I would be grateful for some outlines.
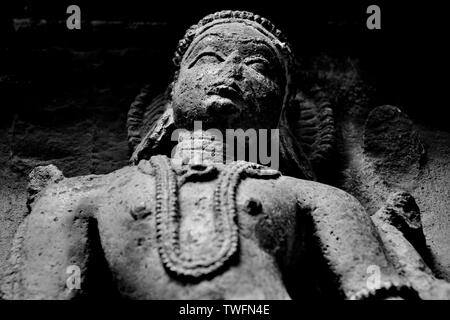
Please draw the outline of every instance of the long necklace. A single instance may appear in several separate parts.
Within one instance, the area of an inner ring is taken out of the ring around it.
[[[214,220],[213,253],[206,253],[194,256],[189,250],[181,250],[180,241],[180,227],[181,217],[178,200],[178,190],[181,186],[177,179],[177,174],[171,165],[170,160],[165,156],[155,156],[150,159],[151,165],[155,168],[156,180],[156,223],[159,254],[164,265],[167,269],[178,275],[197,278],[211,273],[221,268],[238,251],[239,241],[238,225],[236,220],[237,214],[236,193],[240,182],[246,177],[275,178],[280,175],[278,171],[267,169],[258,164],[241,161],[235,161],[228,165],[220,172],[213,196],[213,214]],[[207,179],[213,179],[218,175],[217,168],[211,166],[200,169],[190,175],[189,180],[200,181]],[[182,179],[183,184],[187,179]]]

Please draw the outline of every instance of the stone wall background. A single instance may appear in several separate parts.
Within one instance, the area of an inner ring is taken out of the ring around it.
[[[441,43],[433,40],[436,18],[424,28],[406,23],[417,11],[408,11],[403,7],[383,6],[382,31],[370,31],[365,28],[365,3],[342,6],[335,4],[296,4],[280,3],[277,7],[254,4],[245,5],[193,3],[167,4],[162,8],[151,7],[148,3],[127,2],[127,6],[100,1],[93,4],[78,1],[82,11],[82,31],[68,31],[65,26],[65,8],[70,4],[63,1],[56,5],[48,1],[18,1],[0,15],[0,114],[0,270],[7,256],[15,230],[26,214],[26,195],[27,175],[34,166],[54,163],[67,176],[107,173],[126,165],[129,156],[125,124],[128,107],[143,85],[151,83],[157,91],[163,89],[170,79],[172,54],[177,43],[188,26],[217,9],[248,9],[270,19],[288,35],[302,64],[302,76],[307,87],[318,85],[329,95],[336,119],[338,141],[331,172],[324,177],[323,181],[346,190],[358,198],[372,215],[383,204],[390,192],[403,188],[413,194],[421,210],[425,235],[434,259],[433,269],[442,277],[450,281],[450,134],[440,93],[446,90],[434,74],[445,61]],[[367,153],[363,139],[365,135],[364,125],[368,115],[375,107],[388,104],[400,107],[406,120],[393,119],[385,129],[396,134],[395,128],[405,128],[401,133],[417,132],[426,153],[420,157],[407,141],[392,136],[385,143],[411,157],[403,165],[407,170],[393,172],[401,159],[388,157],[382,153]],[[414,129],[403,127],[409,121]]]

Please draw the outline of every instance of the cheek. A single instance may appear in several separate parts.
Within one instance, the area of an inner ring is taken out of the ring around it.
[[[202,91],[201,84],[195,79],[195,75],[183,74],[179,78],[174,88],[173,95],[174,108],[186,108],[191,105],[196,103],[194,102],[199,99],[201,95]]]
[[[259,74],[254,74],[251,76],[246,77],[245,84],[245,93],[246,99],[253,102],[260,109],[264,110],[268,108],[275,109],[274,106],[279,106],[281,109],[282,99],[282,91],[278,83],[270,79]]]
[[[186,126],[194,120],[200,120],[204,121],[206,116],[204,108],[202,106],[202,101],[204,101],[206,97],[206,93],[214,77],[211,73],[211,70],[198,70],[201,68],[186,69],[181,71],[176,83],[174,85],[172,96],[172,105],[174,112],[174,118],[176,125]]]
[[[213,69],[203,68],[199,68],[195,69],[187,69],[182,72],[179,77],[175,87],[174,88],[174,98],[181,99],[191,98],[196,97],[200,97],[204,96],[208,88],[211,84],[215,78],[215,74]]]

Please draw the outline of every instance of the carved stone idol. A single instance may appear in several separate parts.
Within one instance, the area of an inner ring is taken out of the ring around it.
[[[304,297],[328,297],[340,299],[388,298],[448,298],[448,283],[439,282],[428,270],[423,271],[420,256],[402,233],[391,224],[393,215],[410,216],[400,200],[382,209],[376,217],[376,225],[355,198],[343,191],[314,181],[317,173],[325,163],[334,141],[331,109],[323,95],[305,97],[295,82],[295,60],[290,46],[281,32],[268,20],[248,12],[222,11],[206,17],[189,29],[178,45],[174,60],[177,69],[172,83],[165,94],[153,98],[150,88],[145,88],[131,107],[128,120],[129,140],[133,152],[130,165],[109,174],[66,178],[54,167],[38,167],[32,172],[30,185],[29,214],[18,230],[1,288],[2,299],[128,298],[133,299],[298,299]],[[229,157],[230,145],[211,133],[211,128],[225,135],[226,129],[279,129],[279,170]],[[402,255],[397,252],[392,240],[402,244]],[[172,135],[177,129],[183,129],[174,143]],[[194,130],[196,121],[201,121],[203,131]]]

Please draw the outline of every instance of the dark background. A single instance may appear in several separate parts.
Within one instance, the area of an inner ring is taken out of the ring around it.
[[[126,117],[130,105],[143,86],[149,83],[155,95],[165,88],[172,74],[171,60],[178,41],[183,36],[186,29],[207,14],[226,9],[248,10],[268,18],[288,36],[309,80],[306,85],[320,84],[330,96],[336,121],[338,154],[329,167],[335,174],[326,177],[326,182],[353,194],[371,214],[383,206],[388,195],[399,187],[413,194],[420,208],[427,242],[436,259],[432,269],[450,281],[450,220],[448,214],[450,203],[450,136],[447,113],[448,105],[448,12],[444,6],[435,2],[389,1],[332,1],[276,0],[268,2],[254,1],[168,1],[78,1],[18,0],[0,3],[0,270],[8,255],[14,233],[28,211],[26,206],[28,174],[36,166],[54,164],[68,177],[107,173],[127,165],[129,157],[127,142]],[[383,104],[395,105],[412,119],[427,152],[418,169],[399,176],[376,176],[364,166],[368,160],[361,152],[365,118],[372,109]],[[66,29],[67,7],[72,4],[81,6],[82,30]],[[367,6],[375,3],[381,7],[381,30],[366,29]]]
[[[240,9],[253,11],[271,20],[285,32],[300,56],[316,55],[324,51],[328,54],[357,57],[360,61],[364,78],[377,88],[376,97],[380,103],[388,103],[401,106],[417,121],[437,126],[446,129],[445,105],[446,79],[447,56],[443,51],[448,38],[444,6],[431,2],[381,1],[268,1],[263,3],[259,1],[123,1],[116,2],[105,1],[18,1],[2,4],[2,46],[10,49],[1,53],[2,69],[0,73],[12,75],[14,81],[32,77],[39,85],[34,88],[40,96],[47,86],[57,91],[61,89],[60,79],[70,71],[61,57],[45,57],[46,62],[28,54],[30,49],[64,47],[82,51],[97,48],[107,49],[133,47],[149,48],[153,54],[148,58],[159,63],[136,59],[128,65],[117,66],[116,74],[144,81],[156,75],[163,78],[170,74],[170,59],[177,42],[182,36],[186,28],[207,14],[222,9]],[[83,24],[81,30],[67,30],[64,24],[14,31],[11,18],[27,18],[65,21],[68,15],[64,12],[69,4],[78,4],[81,8]],[[126,30],[120,27],[109,27],[94,29],[85,23],[92,20],[132,22],[141,21],[157,23],[153,26],[134,30]],[[382,30],[368,30],[365,25],[367,16],[366,9],[369,4],[378,4],[381,8]],[[83,81],[83,75],[72,74],[66,83],[75,86]],[[1,95],[17,95],[8,89]],[[4,122],[9,117],[1,117]]]

